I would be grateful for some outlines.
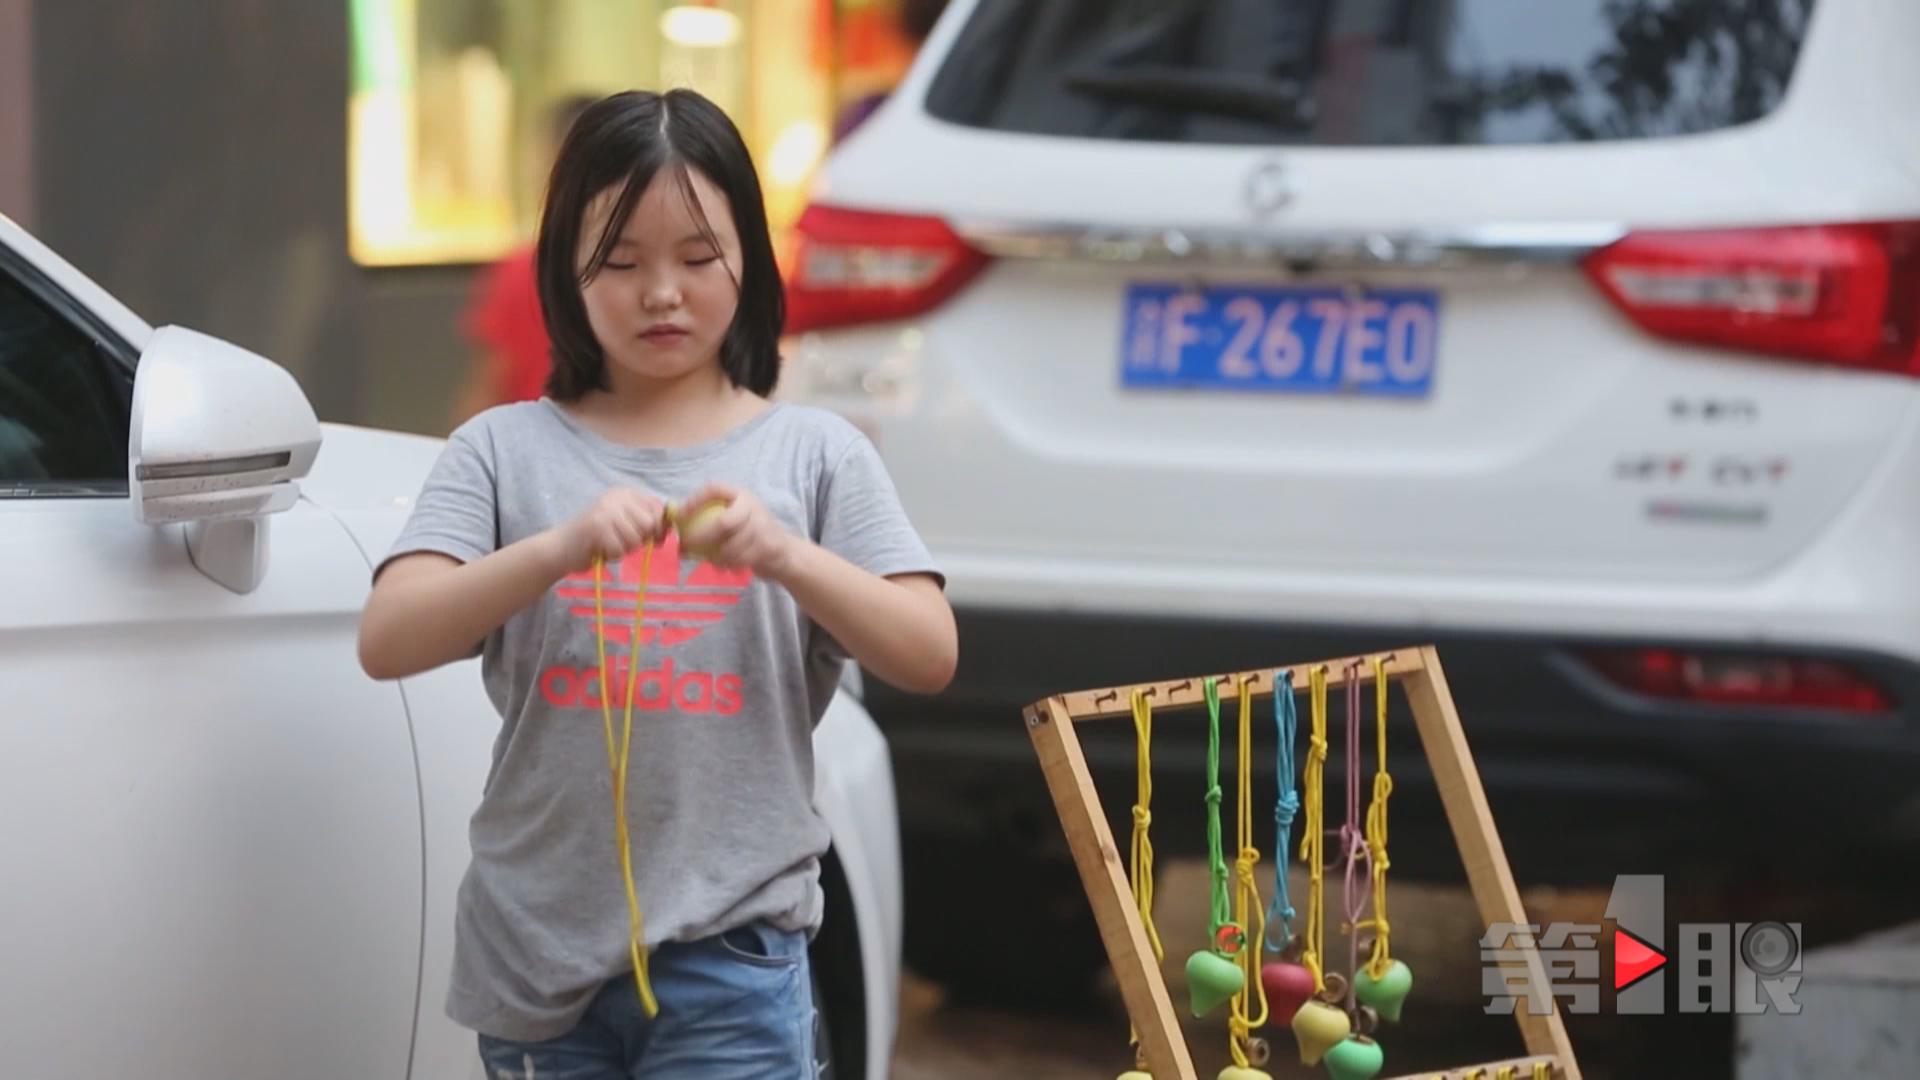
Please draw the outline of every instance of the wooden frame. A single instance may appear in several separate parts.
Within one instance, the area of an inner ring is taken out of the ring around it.
[[[1131,716],[1133,693],[1148,692],[1156,710],[1205,705],[1202,677],[1059,694],[1028,705],[1023,714],[1143,1053],[1156,1080],[1199,1080],[1132,893],[1128,868],[1114,839],[1074,728],[1077,723]],[[1329,691],[1345,686],[1347,666],[1358,663],[1369,680],[1375,659],[1383,661],[1386,678],[1404,688],[1483,923],[1528,923],[1435,649],[1423,647],[1221,675],[1218,684],[1222,697],[1237,696],[1244,680],[1255,697],[1270,697],[1282,672],[1304,673],[1321,667]],[[1514,1012],[1527,1054],[1523,1057],[1416,1074],[1424,1080],[1492,1079],[1510,1064],[1519,1078],[1530,1080],[1535,1062],[1548,1061],[1556,1080],[1579,1080],[1580,1074],[1556,999],[1546,996],[1551,1011],[1538,1015],[1516,1001]],[[1529,937],[1515,936],[1529,986],[1549,987],[1544,966]],[[1305,691],[1307,679],[1295,677],[1295,692]]]

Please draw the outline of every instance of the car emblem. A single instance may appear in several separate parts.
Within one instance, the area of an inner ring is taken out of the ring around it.
[[[1244,191],[1245,202],[1256,217],[1266,218],[1283,209],[1293,201],[1295,194],[1292,180],[1284,164],[1278,160],[1268,160],[1257,166],[1248,176]]]

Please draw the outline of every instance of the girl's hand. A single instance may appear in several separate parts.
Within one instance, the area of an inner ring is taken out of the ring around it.
[[[777,581],[800,539],[784,527],[754,494],[724,484],[712,483],[686,502],[679,516],[682,551],[703,558],[722,569],[748,569],[756,576]],[[725,507],[716,515],[702,514],[703,506],[712,503]]]
[[[583,513],[556,529],[557,541],[565,563],[564,575],[590,569],[596,558],[615,563],[646,542],[659,539],[665,532],[665,504],[658,498],[632,488],[616,487],[605,492]]]

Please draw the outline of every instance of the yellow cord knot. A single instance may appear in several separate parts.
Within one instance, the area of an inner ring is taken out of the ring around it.
[[[1300,962],[1311,974],[1316,993],[1326,988],[1322,959],[1324,948],[1324,811],[1323,802],[1324,768],[1328,749],[1326,716],[1327,706],[1326,667],[1322,665],[1311,669],[1309,683],[1310,689],[1311,723],[1308,755],[1304,766],[1303,801],[1306,811],[1306,821],[1301,838],[1298,857],[1308,866],[1309,884],[1306,925]]]
[[[1256,887],[1254,872],[1258,865],[1260,858],[1260,852],[1255,848],[1248,846],[1240,849],[1236,862],[1236,875],[1241,884],[1249,888]]]
[[[1384,978],[1391,964],[1390,927],[1387,911],[1388,831],[1388,800],[1394,786],[1387,768],[1387,746],[1386,731],[1388,705],[1384,665],[1377,657],[1374,662],[1374,678],[1376,693],[1377,762],[1372,795],[1365,822],[1365,838],[1371,861],[1372,917],[1365,925],[1373,929],[1374,937],[1366,969],[1375,979]]]
[[[1235,916],[1238,925],[1249,931],[1246,944],[1234,958],[1243,973],[1243,989],[1232,998],[1229,1021],[1229,1051],[1236,1065],[1247,1069],[1250,1064],[1248,1049],[1252,1032],[1268,1023],[1268,1004],[1259,969],[1261,951],[1258,943],[1266,940],[1265,914],[1254,873],[1259,861],[1259,852],[1253,843],[1253,822],[1251,768],[1251,688],[1244,679],[1239,684],[1239,731],[1237,785],[1237,839]]]
[[[1156,963],[1164,960],[1164,950],[1154,922],[1153,850],[1149,833],[1151,821],[1151,737],[1152,709],[1144,694],[1136,690],[1131,701],[1136,733],[1136,769],[1137,789],[1136,802],[1132,808],[1133,828],[1130,864],[1130,879],[1135,902]],[[1146,1071],[1147,1065],[1137,1029],[1130,1024],[1130,1041],[1134,1047],[1139,1071]]]

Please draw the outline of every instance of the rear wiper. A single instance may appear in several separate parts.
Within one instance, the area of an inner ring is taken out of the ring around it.
[[[1208,112],[1266,123],[1290,130],[1305,130],[1314,124],[1316,111],[1312,98],[1301,82],[1232,72],[1212,71],[1169,65],[1130,65],[1124,68],[1084,69],[1067,75],[1065,82],[1069,89],[1107,97]]]

